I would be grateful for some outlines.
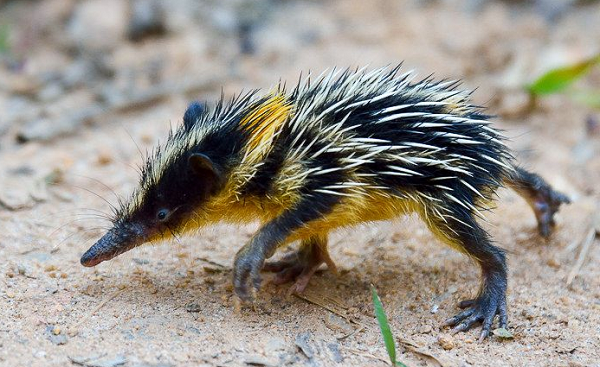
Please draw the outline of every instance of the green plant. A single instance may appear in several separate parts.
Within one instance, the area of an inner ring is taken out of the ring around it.
[[[573,83],[587,74],[596,66],[600,64],[600,54],[585,60],[571,65],[553,69],[541,76],[531,84],[527,86],[527,89],[534,98],[541,96],[558,93],[565,93],[571,98],[578,102],[594,108],[600,108],[600,92],[596,91],[583,91],[570,88]]]
[[[380,299],[374,286],[371,284],[371,291],[374,305],[375,315],[379,324],[386,348],[392,366],[406,367],[406,365],[396,360],[396,352],[394,338],[391,330],[389,325],[387,317]]]

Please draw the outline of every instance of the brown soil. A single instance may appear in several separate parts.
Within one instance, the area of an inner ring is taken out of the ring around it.
[[[597,238],[586,248],[585,239],[600,211],[600,135],[594,113],[561,95],[541,99],[532,111],[522,86],[550,67],[580,60],[598,52],[600,3],[461,1],[302,1],[164,2],[155,17],[162,27],[135,43],[127,38],[133,12],[119,0],[0,2],[0,22],[8,31],[8,46],[0,46],[0,200],[0,366],[99,366],[386,365],[386,352],[373,312],[369,284],[375,285],[383,301],[398,343],[399,359],[410,366],[600,366],[600,246]],[[287,286],[264,285],[255,308],[235,313],[230,282],[233,255],[251,236],[256,225],[241,228],[219,225],[168,244],[138,248],[96,268],[82,268],[78,257],[100,236],[109,223],[101,218],[117,200],[112,193],[125,198],[135,186],[141,154],[165,139],[171,125],[179,124],[187,103],[192,99],[215,100],[223,87],[226,95],[250,88],[268,88],[281,78],[294,82],[301,71],[319,72],[327,67],[394,64],[400,61],[424,77],[433,71],[438,77],[462,78],[466,88],[479,87],[473,98],[496,114],[520,161],[573,198],[573,203],[561,210],[554,235],[546,242],[537,235],[534,216],[524,201],[511,191],[501,190],[497,209],[489,215],[487,227],[498,244],[509,252],[509,325],[515,339],[476,341],[479,330],[453,335],[439,325],[457,312],[456,302],[477,292],[479,272],[464,256],[440,244],[415,217],[343,230],[332,236],[330,252],[341,272],[336,276],[326,271],[312,279],[305,296],[286,296]],[[576,86],[598,89],[600,76],[596,71]]]

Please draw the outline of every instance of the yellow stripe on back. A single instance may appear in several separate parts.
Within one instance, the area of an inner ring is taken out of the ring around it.
[[[232,198],[239,199],[239,188],[243,187],[255,174],[262,160],[268,155],[272,148],[274,140],[280,131],[281,127],[292,114],[293,105],[287,101],[284,95],[278,94],[274,94],[273,96],[261,103],[255,105],[249,113],[241,119],[240,124],[241,128],[248,134],[248,140],[242,160],[237,169],[232,174],[225,191],[232,195]]]
[[[245,163],[256,163],[266,155],[270,150],[272,143],[278,132],[281,126],[291,114],[292,105],[288,103],[283,95],[275,95],[259,105],[243,118],[240,123],[243,129],[249,133],[250,138],[247,145],[244,160]]]

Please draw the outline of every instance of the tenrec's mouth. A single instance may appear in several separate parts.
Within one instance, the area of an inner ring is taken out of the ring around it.
[[[87,267],[91,267],[95,266],[104,261],[105,261],[109,260],[119,255],[117,253],[113,254],[109,254],[99,255],[95,254],[92,250],[94,248],[90,248],[85,254],[81,256],[80,262],[83,266]]]

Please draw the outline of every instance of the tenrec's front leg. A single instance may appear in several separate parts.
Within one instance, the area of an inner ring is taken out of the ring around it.
[[[235,258],[233,274],[234,291],[239,298],[244,301],[249,301],[253,298],[248,289],[249,282],[256,291],[260,288],[261,281],[260,272],[263,268],[265,261],[273,255],[279,246],[285,243],[287,238],[296,230],[306,225],[310,222],[321,218],[329,213],[338,200],[337,196],[323,194],[317,195],[307,195],[311,200],[304,199],[292,208],[285,211],[277,217],[265,224],[245,246],[238,251]]]

